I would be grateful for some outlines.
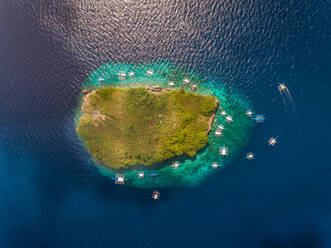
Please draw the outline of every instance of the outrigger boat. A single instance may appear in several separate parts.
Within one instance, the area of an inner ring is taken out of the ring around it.
[[[125,175],[123,174],[116,174],[115,178],[113,178],[115,182],[115,184],[122,184],[122,186],[125,182]]]
[[[277,87],[280,93],[281,93],[287,89],[286,85],[284,83],[280,83]]]
[[[249,118],[252,116],[253,112],[251,110],[247,110],[246,112],[246,116]]]
[[[222,147],[220,147],[219,150],[219,154],[223,156],[224,156],[228,155],[228,147],[224,146]]]
[[[256,122],[259,123],[263,123],[265,119],[266,118],[262,115],[257,115],[255,118]]]
[[[180,162],[176,161],[172,163],[172,168],[174,169],[178,169],[179,167],[179,163]]]
[[[160,196],[160,193],[156,190],[155,192],[154,190],[152,197],[154,200],[158,200]]]
[[[226,118],[226,122],[231,123],[233,121],[232,116],[228,115]]]
[[[149,70],[146,72],[147,75],[151,77],[155,75],[154,74],[153,71]]]
[[[274,146],[277,142],[276,138],[271,137],[268,141],[268,143],[270,146]]]
[[[247,159],[250,160],[254,159],[254,154],[252,153],[248,153],[246,156]]]
[[[220,166],[219,165],[217,162],[213,162],[212,164],[212,168],[215,169],[216,169]]]
[[[144,172],[142,171],[143,172],[138,172],[138,178],[142,179],[143,177],[144,179]]]

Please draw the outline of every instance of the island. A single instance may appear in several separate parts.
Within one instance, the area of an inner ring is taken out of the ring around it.
[[[254,113],[254,108],[243,94],[238,90],[229,86],[220,80],[167,61],[147,63],[126,63],[108,62],[91,71],[86,79],[82,84],[81,94],[77,95],[77,102],[73,118],[77,140],[82,149],[78,149],[79,157],[88,165],[94,164],[99,173],[115,183],[125,184],[126,186],[144,189],[190,187],[198,185],[225,168],[241,152],[248,142],[254,125],[253,115],[247,115],[248,110]],[[220,153],[224,150],[226,154]]]
[[[136,166],[150,166],[180,156],[194,157],[198,152],[208,144],[208,135],[212,127],[212,123],[219,103],[218,99],[213,96],[200,94],[193,92],[188,92],[183,89],[166,89],[159,86],[147,87],[117,87],[110,86],[91,90],[82,91],[81,115],[76,130],[84,143],[87,150],[95,160],[113,170],[121,170]]]

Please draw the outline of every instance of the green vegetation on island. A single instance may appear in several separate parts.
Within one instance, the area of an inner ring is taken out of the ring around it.
[[[206,146],[208,139],[208,133],[211,127],[212,120],[217,109],[218,101],[215,97],[187,92],[183,90],[159,90],[162,92],[153,92],[145,87],[129,88],[120,88],[108,87],[87,92],[84,96],[81,108],[83,113],[78,123],[77,132],[83,140],[88,151],[96,160],[114,169],[119,169],[137,165],[149,165],[158,163],[177,156],[186,155],[192,157],[196,155],[197,151]]]

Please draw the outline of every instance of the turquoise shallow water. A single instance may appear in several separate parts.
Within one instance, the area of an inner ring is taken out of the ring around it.
[[[251,108],[250,104],[240,93],[235,91],[235,89],[222,86],[222,83],[209,78],[204,78],[197,74],[190,72],[171,63],[161,62],[163,63],[141,64],[133,64],[111,63],[104,64],[98,69],[91,73],[86,81],[83,85],[83,89],[90,89],[110,86],[123,87],[150,86],[159,85],[165,88],[169,88],[169,82],[175,82],[174,88],[183,88],[188,91],[192,91],[191,86],[184,83],[185,79],[188,79],[191,85],[197,84],[198,88],[196,92],[200,94],[213,95],[219,99],[222,110],[233,117],[233,122],[229,123],[225,122],[225,117],[221,115],[221,109],[217,110],[213,124],[212,130],[209,134],[209,140],[208,144],[205,148],[198,152],[197,156],[193,158],[182,156],[162,163],[156,167],[150,168],[143,167],[131,169],[128,171],[121,171],[125,176],[125,184],[131,186],[141,188],[155,188],[174,187],[193,186],[200,183],[226,166],[238,152],[248,142],[250,135],[250,131],[253,125],[253,120],[245,115],[246,111]],[[117,173],[95,161],[94,161],[101,173],[110,178],[114,178]],[[218,125],[224,125],[223,137],[215,137],[215,131]],[[219,148],[223,146],[228,147],[229,154],[225,157],[219,156]],[[178,169],[172,169],[171,164],[175,161],[179,161],[180,165]],[[220,165],[217,170],[212,168],[212,162],[216,162]],[[138,172],[144,172],[145,178],[138,178]],[[76,117],[76,125],[81,114],[78,109]]]

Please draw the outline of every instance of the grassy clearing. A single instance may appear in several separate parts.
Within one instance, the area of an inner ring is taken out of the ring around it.
[[[84,113],[79,122],[77,129],[78,134],[83,138],[86,148],[93,157],[112,168],[119,169],[134,165],[150,165],[178,156],[186,154],[192,157],[208,143],[208,122],[216,111],[218,100],[211,96],[205,96],[183,91],[164,91],[160,93],[153,93],[140,86],[139,88],[107,88],[95,90],[85,97],[82,109]]]

